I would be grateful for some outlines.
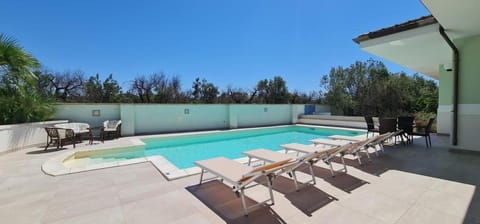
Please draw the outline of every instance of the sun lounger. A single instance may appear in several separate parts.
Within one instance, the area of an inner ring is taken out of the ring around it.
[[[256,168],[222,157],[219,157],[211,159],[194,162],[196,163],[194,164],[202,169],[200,180],[200,184],[202,184],[204,173],[206,171],[227,182],[233,186],[233,190],[241,199],[245,215],[248,215],[249,208],[250,209],[269,202],[274,205],[274,201],[272,189],[272,180],[276,173],[287,167],[292,165],[291,159],[288,159]],[[247,187],[256,180],[263,177],[266,178],[270,196],[270,198],[257,204],[247,207],[244,192]]]
[[[350,143],[354,142],[353,141],[339,140],[330,139],[318,138],[319,139],[314,139],[310,140],[314,145],[315,146],[323,145],[328,146],[341,146]]]
[[[360,165],[362,164],[361,157],[362,150],[367,157],[370,162],[370,158],[368,150],[369,147],[373,147],[372,143],[377,140],[381,137],[385,137],[383,136],[378,136],[376,137],[375,137],[364,140],[351,143],[348,143],[341,147],[343,148],[336,153],[339,154],[342,159],[342,163],[343,161],[344,163],[343,158],[345,155],[352,155],[356,157]],[[325,159],[326,162],[329,162],[334,159],[335,155],[333,155]],[[346,165],[345,168],[345,173],[346,171]]]
[[[297,178],[295,173],[296,169],[305,164],[309,166],[311,177],[312,175],[312,179],[306,183],[311,183],[315,184],[315,178],[312,167],[312,163],[316,156],[312,153],[299,157],[290,154],[286,154],[266,149],[256,149],[252,150],[243,152],[249,159],[248,164],[251,165],[252,159],[258,159],[268,163],[276,163],[282,161],[289,160],[297,162],[297,164],[293,165],[287,169],[284,170],[284,172],[288,173],[290,177],[294,178],[294,182],[296,190],[299,190]]]
[[[345,144],[357,142],[365,140],[365,139],[357,137],[345,136],[337,135],[329,136],[329,137],[333,137],[335,139],[317,139],[309,140],[316,146],[321,145],[334,146],[338,146],[345,145]],[[382,152],[384,151],[383,145],[386,140],[397,134],[397,132],[390,132],[386,133],[369,138],[369,139],[373,140],[367,145],[375,149],[375,153],[378,157],[378,151],[376,146],[380,146],[379,147]],[[358,140],[353,140],[356,139]]]
[[[328,165],[330,166],[331,175],[334,176],[336,172],[345,171],[346,173],[346,165],[344,161],[343,156],[340,157],[344,168],[339,170],[334,170],[332,164],[330,160],[326,160],[334,157],[347,149],[345,144],[339,147],[327,147],[322,149],[321,147],[316,147],[311,145],[307,145],[296,143],[289,143],[291,144],[285,144],[280,146],[285,149],[286,152],[291,151],[296,151],[298,156],[298,153],[305,153],[309,154],[318,152],[321,155],[317,157],[322,160]]]
[[[331,138],[329,139],[338,140],[342,140],[354,142],[363,140],[367,139],[363,136],[352,136],[336,135],[332,135],[327,137]]]
[[[312,145],[306,145],[298,143],[290,143],[288,144],[280,145],[285,151],[285,153],[288,153],[288,151],[294,151],[300,153],[313,153],[318,151],[320,149]]]

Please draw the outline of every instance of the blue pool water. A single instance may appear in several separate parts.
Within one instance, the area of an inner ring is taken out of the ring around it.
[[[294,142],[306,144],[310,144],[309,140],[317,138],[325,138],[331,135],[340,135],[353,136],[365,133],[364,132],[327,128],[315,128],[296,126],[287,126],[289,127],[269,128],[265,128],[252,130],[232,131],[228,131],[221,133],[195,135],[146,139],[142,139],[146,144],[144,156],[161,155],[180,169],[193,167],[195,161],[222,156],[228,158],[234,159],[244,157],[241,152],[259,148],[264,148],[274,150],[281,150],[280,145]],[[137,155],[123,155],[129,157],[139,157],[138,152]]]

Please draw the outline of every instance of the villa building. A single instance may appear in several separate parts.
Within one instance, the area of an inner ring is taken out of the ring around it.
[[[354,40],[363,50],[391,61],[418,72],[429,76],[439,81],[439,102],[437,122],[438,128],[438,133],[450,135],[451,149],[456,150],[480,151],[480,143],[477,139],[477,130],[480,125],[480,89],[478,85],[480,81],[480,64],[478,60],[480,52],[480,15],[478,11],[480,7],[480,2],[476,0],[449,1],[443,0],[420,0],[432,15],[419,18],[358,36]]]

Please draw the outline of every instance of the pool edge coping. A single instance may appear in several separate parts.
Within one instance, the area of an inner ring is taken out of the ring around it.
[[[202,171],[200,168],[196,166],[184,169],[180,169],[162,156],[160,155],[142,157],[118,161],[100,163],[96,164],[91,164],[84,167],[75,167],[71,168],[67,167],[63,164],[66,160],[70,158],[79,152],[84,152],[88,151],[90,152],[117,149],[123,149],[131,147],[142,147],[146,146],[142,139],[147,138],[152,138],[162,136],[178,136],[187,135],[195,133],[199,134],[202,133],[219,133],[224,131],[217,130],[215,131],[209,131],[168,134],[159,134],[140,137],[131,137],[127,139],[131,144],[129,146],[112,148],[113,146],[100,147],[96,149],[76,150],[63,153],[52,158],[43,163],[41,169],[46,174],[52,176],[58,176],[103,169],[131,165],[141,163],[149,162],[169,181],[198,174]],[[288,125],[270,126],[273,128],[277,127],[294,126],[341,129],[339,130],[366,131],[361,129],[360,129],[314,125],[298,124],[294,124],[292,125]],[[247,163],[248,159],[247,157],[243,157],[234,160],[241,163]],[[232,131],[243,130],[251,130],[260,129],[266,127],[258,127],[254,128],[246,128],[236,129]]]

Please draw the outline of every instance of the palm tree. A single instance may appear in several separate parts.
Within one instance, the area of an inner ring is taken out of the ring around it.
[[[33,69],[39,68],[40,64],[34,56],[27,52],[18,44],[16,40],[0,33],[0,105],[2,105],[0,109],[0,124],[4,124],[19,123],[49,119],[53,116],[53,107],[51,107],[51,101],[42,97],[38,93],[38,89],[36,85],[36,76],[32,73]]]
[[[0,34],[0,74],[2,78],[3,84],[9,85],[14,84],[12,85],[32,84],[35,76],[32,72],[33,69],[41,67],[38,61],[34,56],[27,52],[18,44],[16,40],[4,34]]]

